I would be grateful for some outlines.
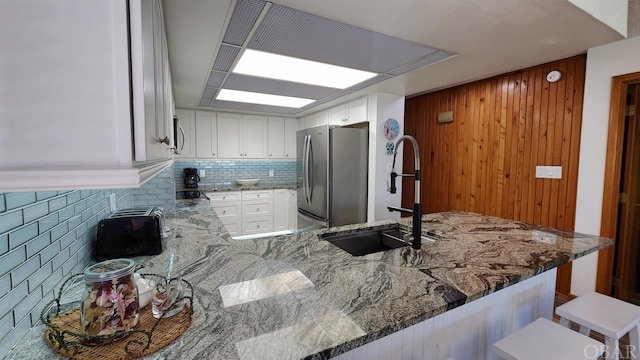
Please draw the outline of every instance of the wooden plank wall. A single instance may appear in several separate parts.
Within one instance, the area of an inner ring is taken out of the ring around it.
[[[457,209],[570,230],[574,227],[582,106],[585,77],[586,55],[582,55],[407,99],[405,110],[405,133],[415,136],[420,147],[422,181],[421,194],[424,214]],[[537,179],[535,175],[536,165],[562,166],[562,180]],[[402,205],[411,208],[413,200],[413,178],[403,178]],[[453,123],[437,124],[438,112],[453,111]],[[403,166],[406,173],[413,170],[413,151],[405,151]],[[545,75],[552,70],[559,70],[563,76],[558,82],[548,83]]]

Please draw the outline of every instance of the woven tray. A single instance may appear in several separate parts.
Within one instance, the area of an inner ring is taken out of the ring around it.
[[[45,340],[52,349],[65,356],[80,360],[111,359],[133,359],[153,353],[170,343],[182,334],[191,324],[191,309],[186,303],[183,310],[172,316],[161,320],[152,332],[151,341],[148,348],[144,349],[148,341],[148,336],[143,333],[135,333],[106,345],[94,346],[83,345],[80,341],[71,343],[66,337],[67,348],[61,347],[50,328],[45,331]],[[51,320],[52,324],[58,327],[62,332],[66,330],[75,333],[82,333],[80,322],[80,308],[77,307]],[[152,316],[151,305],[141,309],[139,323],[135,328],[149,333],[158,320]],[[133,343],[132,340],[138,340],[139,344]],[[129,354],[124,349],[128,346]]]

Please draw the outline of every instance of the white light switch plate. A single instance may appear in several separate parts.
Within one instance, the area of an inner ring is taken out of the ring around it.
[[[536,178],[561,179],[562,177],[562,166],[536,166]]]
[[[274,177],[274,170],[269,170],[269,177]]]
[[[392,168],[392,164],[390,163],[385,164],[387,165],[387,170],[386,168],[387,175],[391,174]]]
[[[200,178],[204,178],[206,175],[206,170],[204,169],[200,169],[199,172],[199,176]]]

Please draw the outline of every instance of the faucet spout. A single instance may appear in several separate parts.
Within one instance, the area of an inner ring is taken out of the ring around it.
[[[420,249],[421,245],[421,217],[422,213],[420,199],[420,165],[419,150],[417,142],[414,137],[408,135],[404,135],[399,137],[395,145],[391,174],[390,175],[391,181],[388,191],[393,194],[397,192],[396,185],[396,178],[399,176],[410,176],[414,177],[415,192],[414,193],[414,204],[413,209],[411,212],[413,216],[412,233],[412,247],[415,249]],[[415,165],[415,174],[398,174],[395,170],[395,163],[399,144],[405,140],[409,140],[413,145]],[[394,211],[409,212],[408,209],[399,208],[388,206],[389,211]]]

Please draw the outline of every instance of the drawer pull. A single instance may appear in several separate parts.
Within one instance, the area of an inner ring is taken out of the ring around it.
[[[258,209],[257,207],[257,211],[260,211],[259,207]]]
[[[226,214],[226,209],[224,212],[223,210],[223,214]]]
[[[258,228],[261,226],[258,224],[257,227]]]

